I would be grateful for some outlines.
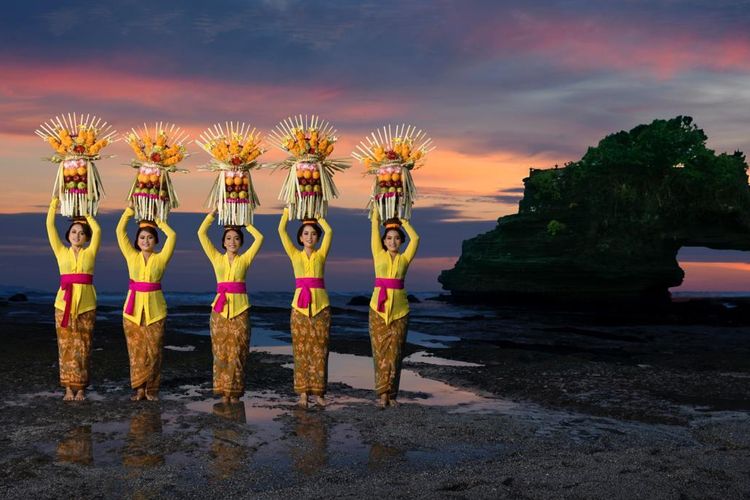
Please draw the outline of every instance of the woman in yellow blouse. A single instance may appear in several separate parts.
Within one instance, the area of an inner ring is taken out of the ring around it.
[[[130,363],[131,386],[137,392],[130,398],[135,401],[146,399],[157,400],[159,390],[164,328],[167,310],[160,282],[174,251],[176,240],[176,234],[166,222],[157,220],[156,225],[168,237],[161,252],[156,252],[155,247],[159,240],[154,224],[148,221],[141,221],[133,244],[127,239],[126,226],[135,213],[130,205],[124,212],[117,226],[116,232],[119,247],[126,261],[129,275],[129,290],[126,300],[123,315],[123,323]]]
[[[213,357],[213,392],[221,395],[223,403],[236,403],[244,393],[244,369],[249,349],[249,304],[245,282],[247,271],[262,245],[264,237],[251,223],[246,226],[247,231],[255,238],[249,250],[242,254],[238,253],[244,242],[243,234],[239,228],[230,226],[225,228],[222,240],[223,253],[212,244],[208,236],[208,229],[214,221],[215,211],[210,211],[198,230],[198,236],[202,247],[213,266],[217,282],[217,294],[212,304],[210,323]]]
[[[54,197],[50,204],[46,221],[47,235],[58,264],[60,275],[60,288],[55,299],[55,319],[58,343],[60,379],[60,383],[66,389],[64,400],[85,400],[85,389],[89,382],[89,369],[92,338],[96,312],[96,294],[92,283],[96,256],[100,246],[101,234],[100,227],[92,216],[74,220],[67,231],[65,237],[70,246],[66,247],[62,241],[55,226],[55,213],[60,201]],[[88,241],[90,246],[84,247]]]
[[[318,406],[325,406],[325,394],[327,383],[328,344],[331,314],[330,305],[323,278],[326,259],[331,246],[332,230],[324,218],[304,220],[297,233],[297,242],[302,246],[301,250],[296,248],[286,230],[289,217],[288,209],[284,209],[278,229],[282,244],[292,264],[296,283],[296,289],[292,303],[291,322],[292,342],[294,358],[294,391],[300,395],[299,406],[307,407],[309,394],[315,395]],[[315,249],[322,230],[324,233],[319,250]]]
[[[375,286],[370,303],[369,318],[369,327],[375,370],[375,388],[378,398],[378,403],[383,409],[387,406],[395,406],[399,385],[403,349],[407,335],[409,307],[404,282],[408,268],[416,253],[419,243],[419,236],[406,219],[390,219],[386,221],[383,236],[378,235],[378,230],[380,221],[378,211],[374,208],[371,218],[371,246],[375,271]],[[398,252],[406,237],[401,227],[407,231],[410,241],[403,254]]]

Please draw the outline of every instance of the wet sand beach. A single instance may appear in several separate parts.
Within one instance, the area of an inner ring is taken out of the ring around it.
[[[372,363],[366,329],[366,306],[335,305],[333,312],[328,407],[299,410],[294,405],[287,308],[262,305],[251,308],[252,335],[244,401],[238,405],[222,405],[211,393],[211,356],[207,307],[184,304],[169,307],[160,402],[130,402],[128,366],[119,306],[100,305],[95,332],[91,388],[86,402],[64,402],[57,381],[57,349],[50,303],[1,302],[2,329],[0,471],[0,494],[4,498],[301,497],[349,496],[527,498],[748,498],[750,490],[750,306],[740,300],[728,306],[712,300],[682,302],[658,312],[542,310],[527,307],[467,308],[428,300],[413,305],[399,407],[381,411],[374,406]]]

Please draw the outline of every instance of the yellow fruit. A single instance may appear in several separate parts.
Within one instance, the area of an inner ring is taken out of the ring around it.
[[[233,182],[235,186],[243,185],[242,178],[238,177],[234,177]]]
[[[225,184],[229,186],[229,185],[233,185],[233,180],[235,179],[228,177],[226,177],[225,180]]]
[[[394,181],[398,181],[400,180],[400,176],[398,173],[394,173],[390,176],[390,180]]]
[[[76,169],[76,173],[80,176],[85,175],[87,170],[86,167],[81,166],[83,167],[79,167]]]
[[[297,178],[302,178],[304,174],[304,171],[300,170],[297,170],[296,173]]]
[[[147,183],[149,178],[147,174],[138,174],[138,176],[137,177],[139,182],[143,183]]]
[[[248,177],[244,177],[242,180],[243,184],[245,185],[249,185],[249,179]]]
[[[149,177],[149,182],[154,183],[158,182],[159,180],[159,176],[155,174],[151,174]]]
[[[312,178],[315,179],[319,179],[320,177],[320,172],[316,170],[312,172]]]
[[[305,170],[303,173],[303,177],[306,179],[310,179],[312,177],[312,173],[308,170]]]

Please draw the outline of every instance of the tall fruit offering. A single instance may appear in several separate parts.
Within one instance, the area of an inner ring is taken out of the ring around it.
[[[212,159],[209,164],[199,169],[218,173],[207,202],[207,206],[218,208],[218,224],[228,226],[243,226],[253,223],[254,210],[260,205],[251,176],[251,170],[259,168],[258,159],[265,151],[261,144],[259,131],[247,124],[238,122],[234,123],[216,124],[204,131],[196,142],[202,149],[211,155]]]
[[[290,219],[308,219],[326,216],[328,205],[331,199],[338,197],[338,192],[333,180],[334,174],[350,167],[349,159],[330,159],[337,140],[336,131],[329,123],[314,115],[311,117],[299,115],[282,120],[269,135],[267,141],[291,156],[280,162],[267,165],[275,169],[281,168],[289,170],[279,195],[279,199],[286,203],[289,209]]]
[[[163,123],[154,124],[151,129],[145,124],[140,130],[132,129],[125,139],[137,157],[131,161],[130,166],[137,170],[136,177],[127,198],[133,201],[136,220],[141,221],[167,220],[170,210],[179,207],[179,202],[169,173],[188,171],[176,167],[180,162],[188,156],[184,145],[188,142],[188,134],[173,124]]]
[[[52,193],[59,198],[61,215],[71,218],[97,214],[100,199],[104,194],[101,178],[94,162],[102,158],[101,153],[102,149],[114,141],[116,132],[110,125],[95,116],[68,114],[55,117],[43,124],[34,132],[54,149],[55,153],[47,159],[57,166],[57,173]]]
[[[403,124],[394,128],[390,125],[374,131],[356,146],[356,151],[351,154],[363,164],[366,174],[373,175],[375,179],[369,206],[377,206],[381,220],[385,221],[392,218],[411,218],[411,211],[417,193],[412,176],[412,171],[422,166],[428,153],[434,149],[431,139],[422,131],[413,126]]]

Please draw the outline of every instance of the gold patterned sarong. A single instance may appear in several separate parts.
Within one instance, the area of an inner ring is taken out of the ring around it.
[[[145,386],[146,394],[155,395],[159,392],[162,358],[162,353],[165,318],[148,325],[139,325],[123,317],[123,324],[129,357],[131,381],[131,387],[135,389]]]
[[[392,321],[387,326],[384,320],[377,312],[370,308],[369,313],[369,327],[375,371],[375,389],[378,396],[387,393],[392,400],[398,393],[402,360],[408,325],[408,315]]]
[[[294,391],[298,394],[306,393],[321,396],[325,394],[328,375],[327,371],[328,351],[328,345],[331,315],[330,307],[326,307],[317,314],[311,317],[292,309],[291,320],[292,343],[294,359]]]
[[[59,359],[60,383],[63,387],[69,387],[72,391],[84,390],[89,385],[89,373],[92,339],[96,313],[95,309],[71,317],[68,326],[64,328],[60,326],[64,311],[55,308],[55,322],[57,335]]]
[[[230,320],[215,312],[211,312],[210,324],[213,358],[213,393],[228,397],[241,397],[244,393],[244,380],[246,360],[248,356],[250,332],[249,323],[249,310],[243,312]]]

